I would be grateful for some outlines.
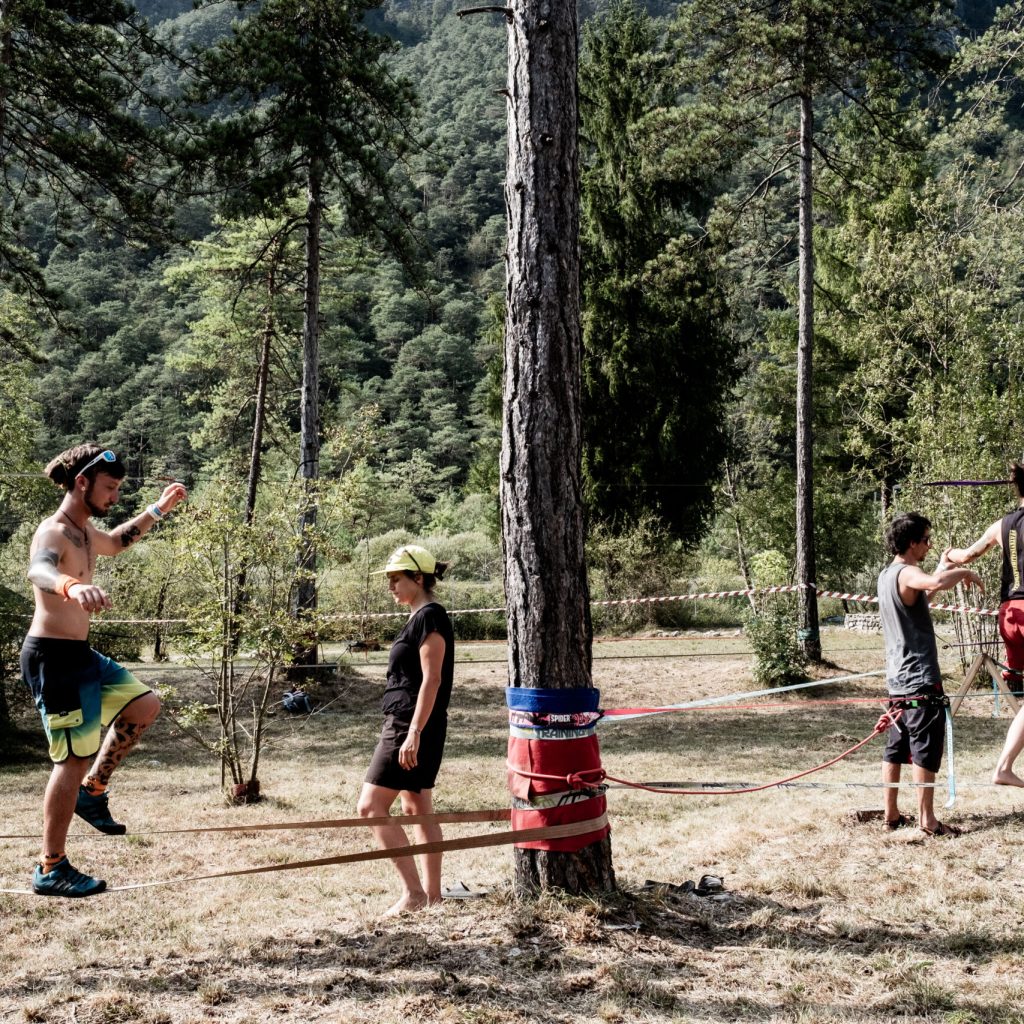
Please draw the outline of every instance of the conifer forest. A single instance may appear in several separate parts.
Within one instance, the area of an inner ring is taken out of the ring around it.
[[[58,500],[41,467],[58,452],[86,440],[115,449],[130,469],[114,521],[138,514],[172,478],[189,486],[189,503],[126,558],[103,568],[122,625],[97,626],[115,647],[209,650],[225,642],[225,593],[234,594],[231,637],[267,657],[381,637],[390,627],[371,616],[390,607],[374,571],[394,545],[416,539],[453,564],[449,600],[456,609],[502,605],[499,501],[506,255],[506,36],[500,8],[462,16],[453,0],[160,0],[68,2],[0,1],[0,452],[0,560],[8,682],[24,627],[28,540]],[[578,103],[580,229],[582,479],[591,598],[616,598],[799,582],[870,593],[884,558],[880,532],[895,511],[924,511],[944,544],[967,544],[1009,507],[1005,488],[933,486],[938,481],[1001,480],[1024,449],[1024,6],[982,0],[581,0]],[[502,636],[502,617],[483,612],[460,617],[462,636]],[[813,658],[818,614],[795,601],[788,612]],[[711,612],[669,605],[641,613],[668,625]],[[595,629],[635,625],[634,620],[595,614]]]

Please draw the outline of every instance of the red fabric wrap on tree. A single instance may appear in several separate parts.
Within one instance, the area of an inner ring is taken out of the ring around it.
[[[602,794],[590,799],[552,808],[522,809],[513,808],[511,812],[511,824],[513,829],[529,828],[570,823],[598,817],[606,811],[606,797]],[[579,850],[603,838],[610,833],[610,824],[596,831],[562,839],[542,840],[514,844],[519,847],[553,851],[572,852]]]
[[[525,801],[536,795],[563,792],[570,788],[565,777],[583,771],[600,769],[601,765],[597,736],[569,740],[531,740],[510,736],[508,746],[509,786],[513,796]],[[607,809],[604,794],[591,799],[556,807],[525,810],[512,808],[513,829],[582,821],[601,815]],[[581,849],[609,834],[610,825],[595,832],[569,838],[517,844],[521,847],[569,852]],[[537,779],[522,775],[513,770],[555,777],[551,779]]]

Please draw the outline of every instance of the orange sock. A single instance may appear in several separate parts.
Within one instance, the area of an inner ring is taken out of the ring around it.
[[[66,853],[56,853],[44,854],[42,858],[41,867],[43,874],[48,873],[53,870],[56,864],[66,857]]]
[[[83,787],[89,795],[98,796],[104,793],[107,789],[107,785],[101,782],[93,775],[89,775],[82,784]]]

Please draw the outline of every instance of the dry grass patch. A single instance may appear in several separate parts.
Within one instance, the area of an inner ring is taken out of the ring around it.
[[[27,897],[0,897],[0,1021],[48,1024],[136,1021],[140,1024],[246,1023],[280,1019],[318,1024],[672,1022],[803,1022],[819,1024],[1024,1024],[1020,879],[1024,793],[968,786],[987,779],[1008,720],[991,720],[991,702],[972,699],[957,718],[957,771],[962,789],[951,818],[969,831],[958,841],[928,840],[913,829],[887,835],[878,823],[852,823],[851,809],[882,805],[874,789],[784,789],[746,796],[663,797],[627,790],[609,792],[616,869],[623,891],[607,901],[545,898],[523,905],[510,895],[511,855],[502,849],[468,850],[446,860],[445,880],[490,891],[486,899],[451,902],[418,916],[383,923],[378,916],[395,895],[394,870],[384,862],[148,889],[73,903]],[[340,699],[310,721],[276,717],[261,776],[268,799],[256,807],[229,808],[218,793],[218,772],[160,722],[118,775],[111,802],[135,830],[351,816],[377,728],[383,665],[369,662],[322,697]],[[735,710],[683,714],[601,726],[604,763],[616,776],[651,780],[762,781],[824,761],[871,731],[878,706],[828,706],[792,698],[784,711]],[[350,852],[369,845],[356,830],[102,837],[78,832],[70,847],[75,864],[120,884]],[[436,795],[439,810],[505,805],[504,666],[484,660],[499,650],[472,649],[479,662],[458,668],[447,758]],[[735,655],[595,662],[596,682],[608,707],[731,693],[750,687],[749,658]],[[8,814],[4,831],[35,832],[47,767],[41,762],[0,771]],[[16,839],[0,844],[3,885],[26,886],[37,843]],[[808,781],[877,781],[880,745],[876,742],[848,761]],[[677,885],[706,873],[723,876],[728,891],[717,901],[643,884],[649,880]],[[879,646],[857,641],[858,650],[831,655],[844,672],[879,666]],[[657,654],[722,652],[723,641],[658,641]],[[652,644],[602,644],[597,655],[650,652]],[[843,686],[843,695],[879,693],[877,680]],[[845,633],[825,631],[826,648],[853,646]],[[449,837],[483,829],[447,827]]]

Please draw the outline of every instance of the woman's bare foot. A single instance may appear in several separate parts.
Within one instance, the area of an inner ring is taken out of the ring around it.
[[[997,769],[994,773],[992,779],[993,784],[998,785],[1006,785],[1011,786],[1024,787],[1024,781],[1013,772],[1009,770],[1001,770]]]
[[[398,916],[405,913],[414,912],[425,908],[428,904],[427,898],[425,894],[421,893],[417,895],[409,894],[405,894],[382,915],[383,919]]]

